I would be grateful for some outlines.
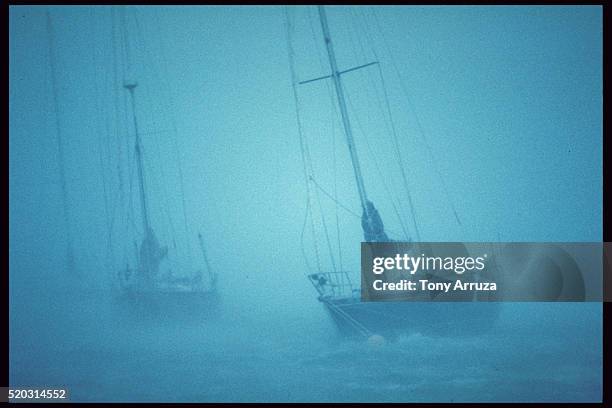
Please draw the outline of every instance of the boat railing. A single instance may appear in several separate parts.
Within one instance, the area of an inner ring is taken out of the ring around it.
[[[311,282],[318,292],[320,296],[343,297],[350,297],[355,295],[355,291],[359,291],[359,288],[354,287],[347,271],[332,271],[328,272],[321,272],[308,275]]]

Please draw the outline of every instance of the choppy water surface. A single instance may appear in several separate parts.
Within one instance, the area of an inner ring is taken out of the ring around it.
[[[88,401],[441,401],[596,401],[601,399],[602,382],[601,304],[506,304],[496,328],[488,334],[476,337],[424,336],[414,332],[394,342],[372,342],[337,338],[322,308],[312,317],[282,311],[265,313],[255,308],[239,308],[237,304],[225,304],[213,318],[208,317],[200,323],[176,323],[153,321],[139,324],[121,318],[119,309],[110,309],[107,300],[100,300],[96,310],[90,297],[88,301],[89,308],[59,307],[27,325],[13,320],[11,359],[11,385],[52,385],[69,387],[73,400]]]

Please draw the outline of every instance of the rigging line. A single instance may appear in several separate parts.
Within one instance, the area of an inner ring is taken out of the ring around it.
[[[128,31],[128,25],[129,21],[127,13],[127,8],[121,8],[123,42],[125,54],[125,59],[124,82],[128,79],[131,80],[131,75],[134,75],[132,56],[133,58],[132,50],[130,47],[130,37]],[[133,194],[133,173],[136,154],[136,148],[134,143],[134,159],[128,161],[131,170],[130,179],[130,210],[131,222],[133,225],[135,236],[134,242],[136,242],[138,229],[134,226],[135,220],[135,214],[133,206],[134,205]],[[125,114],[126,125],[129,129],[130,120],[128,118],[130,110],[128,110],[128,93],[124,92]],[[143,237],[147,232],[143,230]],[[126,78],[126,74],[130,76],[130,78]],[[146,179],[143,179],[143,183],[145,183]],[[135,133],[134,135],[135,139],[137,136]],[[133,112],[134,116],[137,112]]]
[[[304,237],[308,222],[310,210],[309,206],[310,204],[307,200],[306,206],[306,210],[300,236],[301,251],[307,268],[308,270],[308,274],[304,273],[306,277],[313,272],[313,268],[311,266],[309,260],[308,262],[308,257],[305,250],[305,246]],[[321,268],[318,264],[318,271],[321,272]]]
[[[118,34],[120,38],[120,47],[119,51],[120,57],[119,57],[121,64],[121,78],[122,82],[119,84],[122,89],[127,79],[128,73],[128,65],[130,65],[127,46],[127,29],[126,12],[125,8],[128,6],[124,6],[119,9],[119,17]],[[127,111],[127,98],[125,96],[123,97],[125,106],[123,110]],[[126,112],[124,120],[128,121],[127,112]]]
[[[141,146],[141,154],[143,161],[147,167],[147,174],[150,175],[147,180],[149,186],[149,190],[152,194],[156,190],[161,196],[164,204],[160,205],[161,212],[166,216],[170,234],[168,234],[168,229],[164,227],[166,234],[171,235],[174,248],[177,249],[176,240],[176,233],[170,212],[170,203],[169,194],[166,188],[166,182],[167,178],[163,169],[164,165],[154,166],[150,159],[147,160],[147,152],[156,154],[157,163],[162,163],[161,150],[159,141],[157,137],[153,137],[148,140],[152,141],[154,145],[153,146],[150,142],[148,146]],[[157,177],[150,177],[156,174]]]
[[[130,149],[132,144],[130,138],[127,106],[127,94],[123,94],[123,99],[125,108],[124,111],[124,124],[126,128],[126,136],[125,140],[126,144],[126,155],[128,190],[127,208],[123,210],[127,213],[126,214],[128,223],[125,228],[129,228],[129,222],[132,226],[133,240],[137,239],[139,230],[135,224],[134,195],[134,178],[135,168],[134,163],[136,159],[136,154],[135,149]],[[127,246],[131,246],[131,241]],[[144,230],[143,234],[147,232]]]
[[[336,127],[337,123],[336,121],[339,116],[338,108],[334,97],[330,82],[326,80],[325,84],[328,94],[330,105],[331,106],[330,113],[331,134],[333,161],[333,183],[334,191],[335,213],[336,234],[337,238],[339,263],[340,272],[343,270],[342,251],[340,228],[338,198],[337,156],[336,133]],[[340,274],[342,284],[344,284],[345,274]],[[320,65],[322,65],[322,60],[320,57]]]
[[[176,157],[179,179],[179,185],[184,225],[186,236],[186,243],[185,248],[190,259],[192,259],[193,253],[192,240],[188,239],[190,235],[187,219],[185,196],[182,168],[180,157],[180,153],[177,140],[178,138],[178,132],[175,119],[173,115],[169,115],[175,138],[171,138]],[[133,14],[137,32],[142,48],[149,57],[154,60],[153,56],[146,44],[136,9]],[[168,78],[167,71],[165,76],[161,75],[156,68],[156,64],[151,64],[153,73],[157,83],[165,83],[167,90],[168,101],[173,105],[172,98],[172,93],[167,78]],[[163,49],[160,42],[158,41],[161,58],[164,58]],[[173,235],[173,239],[176,248],[176,233],[172,225]],[[166,188],[162,187],[165,194],[169,195]],[[169,110],[168,104],[165,109]],[[163,170],[160,167],[160,172]]]
[[[175,230],[169,210],[170,204],[169,194],[167,190],[165,181],[167,180],[163,165],[157,166],[152,165],[151,160],[147,160],[147,151],[156,155],[157,163],[162,163],[162,158],[160,153],[161,149],[159,139],[154,132],[152,137],[148,139],[154,143],[153,146],[150,142],[149,145],[143,146],[141,144],[141,154],[143,161],[147,167],[147,174],[152,175],[157,175],[157,177],[149,177],[147,180],[151,192],[157,190],[161,196],[163,204],[160,205],[161,213],[167,217],[170,234],[168,234],[168,228],[165,228],[166,235],[170,235],[175,249],[177,248]],[[151,95],[147,88],[145,88],[145,94],[150,101]],[[157,189],[152,189],[153,185],[157,187]]]
[[[316,189],[313,194],[309,189],[309,197],[314,196],[314,199],[318,205],[319,215],[320,222],[325,236],[328,250],[334,272],[336,270],[335,261],[329,232],[325,215],[318,191]],[[307,184],[311,178],[313,178],[315,173],[314,170],[306,136],[303,136],[304,141],[305,153],[308,171],[305,175]],[[312,199],[310,199],[311,217],[313,232],[313,241],[317,244],[316,230],[314,222],[314,212],[312,212]]]
[[[113,147],[113,142],[116,135],[111,128],[110,122],[112,119],[111,107],[109,105],[109,100],[112,99],[112,94],[107,94],[105,91],[102,104],[104,113],[104,128],[105,130],[104,145],[106,157],[104,171],[108,173],[104,183],[106,186],[105,197],[108,202],[108,216],[107,225],[108,231],[107,235],[108,266],[107,279],[112,279],[112,275],[111,271],[114,270],[115,260],[115,248],[113,244],[113,233],[115,213],[116,208],[115,204],[117,201],[114,197],[112,186],[114,178],[114,170],[112,157]],[[103,89],[108,85],[111,78],[108,69],[101,65],[104,72],[103,77]],[[108,47],[105,47],[100,51],[101,61],[108,61]],[[102,25],[102,35],[104,35],[104,25]]]
[[[387,195],[389,196],[391,204],[394,210],[395,214],[399,221],[402,229],[407,239],[409,237],[408,233],[398,209],[396,204],[394,200],[393,201],[394,196],[385,181],[385,179],[379,165],[379,161],[376,155],[369,142],[369,139],[362,125],[358,115],[354,115],[359,129],[366,143],[366,145],[373,159],[374,164],[384,189]],[[352,104],[347,87],[345,87],[345,91],[350,109],[355,113],[355,109]]]
[[[405,192],[406,192],[413,221],[413,225],[418,243],[421,241],[416,214],[416,212],[409,186],[402,155],[401,154],[396,128],[392,117],[392,113],[389,101],[383,74],[382,73],[382,68],[378,65],[379,74],[380,74],[381,83],[383,90],[384,99],[390,121],[392,132],[392,138],[394,143],[395,151],[401,174]]]
[[[189,238],[190,234],[187,219],[187,215],[185,199],[185,192],[183,184],[183,178],[177,139],[178,133],[176,123],[173,116],[169,115],[175,138],[171,138],[175,153],[178,170],[181,207],[183,218],[183,223],[185,230],[184,244],[180,244],[180,252],[187,255],[190,260],[193,260],[193,242]],[[147,45],[138,17],[136,9],[133,14],[135,24],[138,38],[142,49],[149,58],[153,61],[155,60]],[[151,70],[157,83],[166,83],[168,90],[168,100],[172,97],[166,76],[164,82],[155,65],[156,64],[152,64],[153,69]],[[179,249],[176,244],[177,236],[173,221],[167,208],[165,209],[172,234],[172,239],[175,249]],[[169,199],[171,195],[167,187],[167,183],[162,183],[160,186],[167,207],[171,206]],[[159,169],[162,179],[169,180],[162,165]],[[159,149],[158,139],[155,140]],[[150,93],[147,88],[147,93],[150,97]],[[167,105],[165,109],[169,109]]]
[[[390,50],[390,47],[385,36],[375,10],[371,7],[370,11],[374,18],[375,23],[384,45],[389,56],[400,83],[400,87],[407,101],[409,106],[413,113],[421,137],[425,145],[430,157],[430,160],[442,184],[443,190],[447,198],[447,201],[451,207],[457,223],[461,226],[462,224],[446,183],[444,178],[434,158],[433,151],[429,143],[418,115],[415,107],[400,73],[400,71]]]
[[[111,6],[110,10],[111,26],[111,39],[112,63],[113,81],[112,79],[113,94],[115,129],[115,136],[117,147],[117,163],[116,167],[117,171],[119,190],[119,199],[122,207],[125,205],[124,200],[124,191],[122,165],[123,161],[122,142],[119,121],[120,121],[119,98],[120,100],[119,88],[118,64],[116,30],[117,32],[116,21],[116,7]]]
[[[104,122],[105,136],[104,138],[105,162],[107,173],[109,189],[112,182],[113,175],[112,158],[111,152],[113,147],[113,141],[114,133],[111,127],[112,114],[111,113],[111,94],[105,92],[111,81],[111,77],[112,73],[104,63],[112,60],[109,56],[109,45],[103,42],[98,52],[100,68],[103,72],[101,76],[101,92],[102,90],[101,102],[105,120]],[[107,38],[106,26],[103,19],[106,14],[102,14],[100,18],[102,22],[99,29],[101,38]],[[112,193],[109,191],[109,201],[112,200]]]
[[[63,205],[63,211],[64,225],[66,237],[66,258],[70,274],[74,272],[74,252],[70,221],[70,215],[68,189],[66,184],[65,159],[64,141],[62,137],[61,130],[59,102],[59,90],[57,85],[56,56],[54,52],[54,45],[55,39],[52,25],[50,12],[46,11],[46,23],[48,41],[49,65],[51,71],[52,91],[55,116],[55,127],[57,147],[59,170],[61,194]]]
[[[405,192],[408,199],[414,229],[417,241],[420,241],[420,232],[418,226],[415,208],[409,186],[403,159],[400,150],[395,122],[394,122],[388,96],[386,85],[383,77],[381,64],[377,64],[382,87],[384,105],[386,108],[386,113],[382,107],[383,106],[378,89],[372,77],[368,75],[369,81],[373,88],[381,115],[385,118],[385,125],[394,142],[395,152],[402,179]],[[359,30],[356,29],[353,23],[353,28],[362,53],[365,55],[365,49],[359,35]],[[379,57],[374,49],[373,44],[364,26],[364,31],[370,40],[373,55],[375,60],[379,61]],[[359,17],[353,9],[353,15],[356,21]],[[403,219],[399,222],[403,224]],[[408,234],[405,239],[409,239]],[[395,198],[400,202],[399,198]],[[400,215],[398,211],[398,216]]]
[[[129,228],[131,227],[134,234],[134,240],[137,238],[138,228],[135,223],[134,206],[133,199],[134,191],[133,186],[134,166],[131,166],[128,180],[129,182],[129,198],[128,202],[129,206],[126,213],[127,221],[125,227],[126,235],[130,232]],[[134,152],[131,160],[135,160],[136,153]],[[127,244],[128,247],[132,245],[132,241]],[[138,263],[138,259],[136,259],[136,263]]]
[[[312,15],[315,11],[314,7],[312,8],[308,8],[308,17],[309,25],[313,41],[313,48],[316,50],[317,58],[318,56],[319,66],[322,72],[328,71],[327,70],[324,63],[324,56],[323,58],[321,47],[319,46],[320,42],[317,36],[313,21],[314,19]],[[330,88],[328,84],[328,88]]]
[[[133,74],[132,69],[132,65],[130,48],[128,32],[127,26],[128,22],[127,20],[126,11],[128,6],[123,6],[120,10],[121,29],[122,41],[122,48],[124,55],[124,63],[125,61],[123,76],[124,81],[126,80],[126,76]]]
[[[321,72],[324,72],[329,69],[324,62],[325,58],[321,49],[319,45],[321,41],[318,40],[314,26],[313,20],[318,18],[312,16],[313,13],[315,13],[315,7],[307,9],[309,10],[308,17],[310,29],[313,41],[313,45],[317,52],[317,55]],[[334,97],[334,93],[331,85],[329,81],[323,81],[325,85],[332,108],[336,118],[338,114],[337,110],[336,101]]]
[[[126,135],[129,136],[125,138],[127,147],[128,155],[130,151],[130,145],[133,146],[131,156],[126,160],[128,165],[128,172],[129,194],[127,213],[126,231],[129,229],[129,224],[131,223],[134,235],[133,241],[138,240],[138,229],[135,224],[134,195],[134,176],[135,166],[132,164],[136,162],[136,152],[135,143],[130,143],[131,141],[129,137],[131,131],[129,124],[127,104],[128,94],[124,92],[123,97],[125,109],[124,110],[124,124],[126,128]],[[143,230],[143,236],[147,232]],[[135,133],[133,138],[136,138]],[[131,245],[130,241],[129,245]]]
[[[133,182],[134,168],[131,164],[133,159],[135,161],[135,153],[130,153],[129,132],[126,119],[124,124],[126,131],[124,139],[126,144],[125,163],[127,192],[127,200],[125,200],[125,205],[120,208],[120,215],[123,226],[123,234],[119,234],[122,238],[128,238],[127,241],[123,239],[121,245],[124,253],[124,257],[131,258],[133,254],[133,241],[138,237],[138,229],[135,224],[134,219],[133,188]],[[124,116],[127,116],[126,110],[124,110]],[[134,262],[138,263],[137,257]],[[125,94],[122,99],[125,101]]]
[[[128,95],[124,92],[120,92],[123,84],[118,83],[116,90],[123,103],[123,122],[125,134],[124,140],[125,144],[125,150],[127,178],[129,185],[129,193],[128,202],[125,203],[126,207],[121,210],[133,215],[133,176],[134,172],[133,157],[129,157],[132,145],[128,103]],[[122,81],[125,82],[127,78],[127,72],[128,58],[126,49],[127,35],[126,27],[127,23],[125,16],[125,6],[120,9],[119,17],[120,19],[119,33],[121,38],[120,45],[121,56],[120,60],[121,64]],[[137,229],[134,229],[134,239],[136,239]]]
[[[150,176],[147,180],[148,181],[150,194],[156,191],[160,194],[165,205],[160,205],[160,212],[167,217],[169,230],[168,232],[168,228],[163,228],[166,236],[171,235],[174,249],[177,249],[175,238],[175,230],[169,210],[169,201],[167,193],[164,186],[165,174],[162,169],[163,166],[153,166],[151,160],[147,160],[147,151],[152,152],[154,151],[157,158],[157,163],[161,163],[160,147],[158,138],[154,137],[149,139],[155,143],[154,147],[150,142],[147,149],[141,145],[141,156],[147,168],[147,174]],[[150,177],[156,175],[158,177]],[[154,170],[160,170],[157,172]]]
[[[320,41],[318,40],[314,26],[313,19],[316,19],[311,14],[315,12],[315,8],[309,8],[309,24],[314,46],[317,52],[317,55],[321,72],[324,72],[329,69],[325,65],[323,53],[319,45]],[[333,90],[331,85],[329,81],[323,81],[329,97],[330,103],[334,117],[338,117],[338,113],[335,99]]]
[[[317,55],[321,72],[324,72],[329,69],[325,65],[323,53],[319,45],[320,41],[318,40],[314,26],[313,20],[316,18],[311,15],[315,12],[315,7],[309,8],[308,17],[310,29],[313,41],[313,45],[317,52]],[[332,113],[333,117],[337,118],[339,116],[338,112],[337,101],[336,103],[334,92],[331,85],[329,81],[323,81],[328,94],[329,99]],[[336,122],[332,120],[332,126],[334,126]]]
[[[174,132],[171,130],[157,130],[159,131],[139,132],[139,133],[141,136],[146,135],[159,135]]]
[[[132,211],[132,217],[133,215],[134,207],[133,191],[134,193],[133,184],[134,170],[135,150],[131,155],[132,147],[131,132],[129,124],[128,111],[128,96],[125,92],[122,97],[124,108],[123,110],[124,114],[125,139],[126,147],[126,166],[128,181],[129,192],[128,201],[126,204],[128,206],[127,210]]]
[[[365,60],[365,52],[358,30],[356,30],[353,18],[348,20],[351,22],[347,26],[351,29],[347,29],[353,55],[357,62],[360,58],[355,45],[355,41],[353,37],[356,37],[361,50],[361,61]],[[394,199],[400,202],[399,198],[392,194],[391,190],[384,186],[387,193],[394,208],[395,215],[396,215],[404,233],[405,238],[408,240],[409,238],[405,224],[400,212],[395,204]],[[368,82],[374,90],[374,93],[379,104],[378,107],[383,117],[384,117],[377,89],[371,76],[365,72],[360,72],[359,75],[364,83]],[[366,99],[368,102],[371,98],[369,97],[370,91],[368,87],[364,87],[367,94]],[[366,134],[361,123],[358,123],[362,134]],[[367,113],[369,118],[371,115],[372,109],[368,109]],[[373,156],[374,156],[373,150],[370,145],[368,148]],[[377,170],[382,180],[382,173],[380,169]],[[385,121],[385,126],[389,129],[389,124]],[[379,58],[374,54],[376,61]],[[375,163],[377,167],[377,169],[379,164]],[[351,102],[349,99],[349,105]],[[418,237],[418,229],[417,232]]]
[[[335,120],[334,122],[335,114],[335,109],[331,109],[331,127],[332,153],[333,175],[334,196],[336,203],[338,199],[337,167],[336,143]],[[341,240],[340,236],[339,213],[338,205],[336,205],[335,210],[336,232],[338,248],[339,264],[339,268],[341,272],[343,269]],[[335,103],[331,105],[335,108]],[[342,273],[340,276],[344,276]]]
[[[337,206],[343,209],[348,213],[355,217],[360,219],[362,217],[344,205],[338,200],[335,198],[329,193],[328,193],[311,175],[310,180],[315,186],[318,189],[325,195],[334,202],[335,202]]]
[[[310,29],[313,41],[313,45],[317,52],[317,55],[321,72],[324,72],[330,68],[326,67],[322,53],[321,47],[319,45],[320,41],[318,40],[314,26],[313,19],[316,19],[312,15],[315,11],[315,7],[309,8],[308,17]],[[325,84],[331,108],[332,117],[338,118],[339,114],[338,112],[337,101],[336,103],[334,92],[331,85],[329,81],[323,81]],[[333,131],[336,122],[332,120],[332,129]]]
[[[309,174],[306,169],[304,173],[307,191],[307,206],[310,210],[310,218],[311,230],[312,238],[316,256],[319,273],[321,270],[321,257],[316,234],[316,229],[314,213],[312,207],[312,198],[313,194],[310,187],[309,182]],[[312,166],[310,163],[310,156],[308,151],[308,147],[305,136],[302,136],[303,137],[305,149],[304,154],[305,159],[309,164],[304,166],[309,168],[311,173],[313,171]],[[301,128],[299,131],[301,135],[303,135]],[[297,110],[299,113],[299,108]]]
[[[321,223],[325,237],[326,242],[329,253],[331,263],[334,271],[337,271],[333,248],[332,243],[331,245],[331,240],[327,223],[321,202],[320,196],[316,190],[314,195],[319,208]],[[310,175],[314,175],[314,171],[311,164],[310,164]],[[308,159],[310,163],[312,163],[308,152]]]
[[[335,261],[329,233],[325,216],[318,191],[315,190],[314,196],[318,204],[321,223],[324,232],[329,253],[333,269],[336,271]],[[305,154],[307,158],[310,176],[314,178],[314,169],[312,165],[312,160],[308,149],[306,149]],[[316,237],[313,231],[313,238],[316,243]],[[313,224],[314,222],[314,213],[313,215]],[[303,140],[306,140],[305,136]],[[307,144],[304,145],[307,146]]]
[[[316,236],[315,225],[310,203],[311,199],[311,193],[310,189],[308,165],[310,159],[309,154],[308,146],[304,136],[302,123],[299,104],[299,98],[296,85],[297,83],[297,78],[294,61],[294,53],[292,43],[292,29],[288,6],[284,6],[286,29],[287,49],[289,60],[292,90],[296,115],[296,121],[301,155],[303,167],[304,178],[307,194],[307,210],[310,214],[311,226],[315,255],[319,272],[321,272],[321,264],[319,251]]]
[[[110,206],[109,216],[110,214],[109,222],[113,215],[114,208],[113,203],[116,202],[115,196],[116,192],[112,187],[114,183],[116,170],[113,163],[113,155],[114,143],[116,136],[116,132],[111,124],[114,120],[112,109],[112,93],[104,92],[102,98],[102,105],[104,113],[104,130],[105,128],[104,147],[105,158],[106,183],[108,191],[108,201]],[[104,75],[102,76],[103,82],[102,90],[106,90],[108,85],[113,90],[112,71],[103,66]],[[112,61],[108,54],[109,48],[105,45],[99,53],[101,61]],[[112,231],[109,231],[109,240],[112,239]]]
[[[158,177],[150,177],[149,180],[150,186],[155,185],[160,193],[165,204],[160,206],[162,211],[168,220],[169,228],[172,239],[174,249],[177,250],[176,239],[176,233],[169,210],[170,206],[169,194],[165,186],[167,178],[163,169],[164,165],[153,166],[150,160],[146,161],[148,169],[148,174],[155,175],[157,170]],[[162,163],[161,150],[159,141],[157,137],[153,137],[149,139],[154,141],[154,149],[150,149],[149,152],[154,150],[157,158],[157,163]],[[146,159],[145,149],[142,149],[142,153],[143,159]],[[167,228],[165,233],[168,233]]]
[[[362,217],[339,201],[335,202],[339,207],[343,209],[349,214],[358,219]],[[335,200],[332,194],[328,193],[320,184],[319,185],[313,177],[311,181],[315,186],[318,189],[326,196],[333,201]],[[385,227],[385,230],[398,236],[403,235],[399,231]],[[393,201],[391,204],[394,205]]]
[[[350,44],[350,48],[352,53],[355,60],[360,66],[366,64],[367,59],[364,51],[357,31],[355,28],[354,20],[351,16],[347,16],[344,22],[346,26],[347,36],[349,40]],[[361,55],[358,55],[355,38],[357,38],[357,43],[359,43],[361,51]],[[362,79],[367,75],[363,70],[359,70],[359,75]],[[352,9],[350,14],[354,15],[354,11]]]
[[[157,185],[158,189],[162,196],[162,200],[164,204],[160,205],[162,212],[167,218],[174,248],[177,250],[175,229],[169,211],[170,203],[169,196],[165,182],[167,179],[163,164],[159,166],[155,166],[158,171],[159,177],[155,178],[149,178],[149,183]],[[137,41],[139,42],[140,48],[147,52],[146,46],[135,8],[132,15],[135,24],[137,36]],[[160,145],[157,136],[149,139],[154,141],[156,149],[150,149],[149,151],[155,150],[155,153],[157,157],[158,163],[162,163],[160,152]],[[148,87],[145,87],[144,89],[147,100],[153,99]],[[154,174],[154,169],[150,162],[148,164],[148,174]],[[143,150],[142,158],[145,158],[144,149]],[[165,233],[168,233],[167,228]]]
[[[386,117],[384,109],[382,108],[383,104],[381,98],[379,94],[378,87],[375,82],[376,82],[371,75],[367,75],[368,82],[374,91],[374,93],[377,102],[377,106],[382,117]],[[365,56],[366,55],[365,48],[363,44],[362,39],[357,28],[354,23],[359,20],[358,16],[359,17],[354,9],[351,9],[354,18],[352,26],[353,30],[354,30],[361,53]],[[390,125],[388,120],[385,120],[384,123],[387,130],[390,134],[393,131]],[[372,46],[373,55],[374,59],[378,61],[379,60],[373,47]],[[364,26],[364,31],[367,33]],[[368,87],[365,89],[369,91]]]
[[[321,215],[322,224],[329,252],[332,265],[334,271],[337,271],[333,250],[330,237],[327,226],[319,194],[315,194]]]
[[[350,26],[352,30],[351,31],[351,43],[353,48],[353,52],[356,56],[357,52],[355,48],[356,48],[352,39],[353,34],[356,37],[362,57],[362,60],[366,60],[370,57],[367,57],[365,49],[360,33],[360,31],[356,25],[359,19],[354,9],[351,9],[352,18]],[[378,90],[373,79],[371,75],[362,70],[360,74],[362,78],[367,77],[368,82],[374,91],[375,97],[379,104],[379,108],[381,113],[384,117],[383,109],[382,111]],[[375,61],[379,61],[377,56],[374,52],[373,56]],[[385,120],[385,125],[388,129],[389,127],[388,123]],[[366,87],[364,87],[368,93],[369,95],[369,89]]]
[[[130,213],[132,228],[135,233],[138,231],[138,227],[136,225],[136,219],[134,205],[134,201],[132,198],[131,204]],[[132,165],[132,174],[131,178],[133,181],[134,177],[134,172],[136,172],[136,167]],[[132,180],[131,187],[131,196],[135,195],[134,192],[134,183]],[[136,152],[134,152],[133,155],[133,160],[136,160]],[[147,232],[143,232],[143,236],[145,233]]]
[[[332,89],[329,81],[324,81],[330,105],[330,120],[332,147],[333,176],[334,196],[332,202],[335,203],[334,211],[338,249],[339,265],[341,271],[342,269],[342,259],[341,240],[339,220],[338,203],[337,174],[336,133],[335,135],[336,122],[334,119],[338,117],[338,112]],[[322,73],[326,70],[321,51],[314,29],[312,13],[309,13],[309,23],[313,41],[317,50],[317,54],[321,71]],[[314,8],[310,8],[309,11],[314,13]],[[312,175],[314,180],[314,172]],[[343,277],[343,274],[339,275]]]
[[[322,206],[320,198],[318,191],[315,190],[315,198],[319,207],[320,218],[326,240],[327,245],[332,265],[334,271],[337,271],[333,248],[331,242],[329,231]],[[310,172],[311,175],[314,175],[314,170],[312,166],[312,162],[308,148],[305,151]],[[314,35],[314,29],[311,23],[311,31],[313,35],[313,39],[316,43],[316,38]],[[321,65],[323,61],[320,59]],[[312,237],[316,241],[316,237]],[[291,50],[292,54],[293,56],[293,50]],[[295,86],[296,82],[293,84],[295,88]],[[297,96],[297,90],[295,90],[296,94]],[[295,70],[293,68],[293,73]]]
[[[181,158],[181,150],[178,135],[178,127],[174,115],[170,114],[170,120],[175,136],[173,146],[174,144],[177,159],[179,178],[179,185],[181,193],[183,214],[185,226],[185,232],[189,235],[190,231],[188,226],[184,182]],[[168,102],[170,106],[175,106],[171,88],[168,79],[169,78],[168,71],[168,67],[165,49],[163,42],[163,37],[160,33],[160,37],[158,43],[162,64],[161,64],[164,74],[162,77],[165,81],[168,95]],[[159,11],[154,9],[158,28],[160,25]],[[191,244],[189,247],[191,252]]]
[[[110,225],[109,244],[111,248],[112,252],[112,266],[114,266],[115,258],[114,256],[115,252],[115,247],[113,238],[113,234],[115,227],[115,222],[118,203],[118,201],[114,201],[113,205],[112,203],[112,208],[110,221]]]
[[[107,248],[109,260],[108,264],[109,270],[112,265],[114,260],[114,252],[112,242],[112,220],[113,216],[111,206],[112,208],[112,202],[110,188],[110,181],[105,175],[103,180],[105,203],[105,209],[107,212],[107,242],[108,248]],[[102,170],[104,173],[108,171],[112,179],[111,145],[111,131],[109,123],[109,118],[108,101],[106,97],[102,105],[104,113],[104,126],[105,132],[104,143],[106,158],[106,163],[103,163],[104,155],[101,148],[100,150],[101,160],[103,168]],[[105,68],[103,77],[104,85],[108,84],[108,72]],[[104,60],[104,54],[100,60]]]
[[[363,59],[368,60],[372,59],[367,55],[365,48],[366,48],[363,43],[364,41],[359,33],[360,32],[358,23],[360,19],[361,14],[358,14],[356,8],[351,8],[352,20],[352,26],[362,55],[366,56],[368,57]],[[377,55],[373,51],[372,56],[374,61],[379,61]],[[362,30],[367,34],[365,25]],[[372,45],[372,50],[374,48]]]
[[[97,53],[96,42],[95,21],[95,9],[91,8],[90,11],[91,27],[90,25],[91,33],[92,67],[95,73],[92,80],[94,89],[95,122],[96,124],[95,129],[98,151],[98,155],[103,194],[103,199],[106,225],[107,245],[106,263],[108,268],[110,263],[109,259],[111,254],[110,243],[110,227],[109,202],[107,188],[106,171],[104,163],[104,158],[102,138],[102,133],[100,130],[100,121],[98,115],[102,110],[100,102],[100,95],[98,83],[98,79],[99,77],[95,71],[98,71],[97,62]],[[105,124],[108,124],[105,119]]]
[[[314,8],[308,8],[308,18],[310,30],[312,36],[314,48],[317,50],[317,55],[321,72],[325,72],[326,70],[321,48],[318,46],[319,42],[314,27],[313,19]],[[332,125],[332,133],[334,130],[335,122],[333,118],[338,116],[338,113],[333,91],[329,81],[324,81],[330,103],[332,119],[331,123]],[[335,211],[337,240],[338,242],[338,252],[340,267],[342,270],[342,264],[341,241],[339,225],[338,210],[336,205]],[[334,182],[336,199],[333,202],[338,203],[337,196],[337,177],[335,165],[335,156],[334,157]],[[318,192],[316,196],[319,201]],[[328,229],[325,226],[326,234]],[[314,176],[314,172],[310,173]],[[322,217],[323,219],[323,214],[321,211]],[[335,149],[333,154],[335,155]],[[335,148],[334,144],[333,148]]]

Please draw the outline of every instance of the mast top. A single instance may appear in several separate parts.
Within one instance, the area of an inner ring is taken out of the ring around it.
[[[138,84],[136,81],[132,81],[126,80],[123,86],[130,91],[132,91],[136,88]]]

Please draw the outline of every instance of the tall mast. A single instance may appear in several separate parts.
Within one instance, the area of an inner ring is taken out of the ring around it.
[[[128,82],[123,85],[130,92],[130,97],[133,116],[133,121],[135,133],[135,150],[137,162],[137,167],[141,208],[144,232],[145,236],[149,233],[150,229],[147,201],[145,192],[143,163],[142,161],[141,142],[136,114],[135,93],[135,89],[137,86],[137,82]]]
[[[75,273],[75,266],[73,244],[70,223],[70,217],[64,161],[64,147],[61,133],[61,129],[59,113],[57,79],[56,72],[54,46],[55,40],[50,13],[46,12],[47,34],[49,49],[52,90],[55,115],[55,121],[56,135],[58,150],[58,160],[62,200],[63,204],[63,214],[66,238],[67,250],[67,266],[70,273]]]
[[[326,45],[330,66],[332,71],[331,75],[334,85],[337,97],[348,147],[356,181],[362,208],[368,219],[370,218],[367,196],[355,145],[350,122],[340,75],[337,65],[328,25],[326,14],[324,6],[318,6],[318,10],[322,29]]]

